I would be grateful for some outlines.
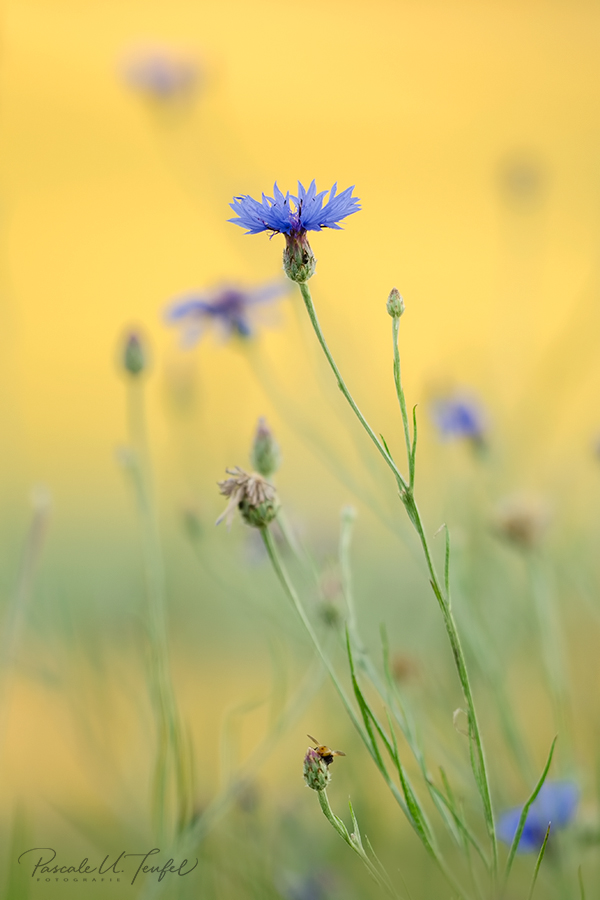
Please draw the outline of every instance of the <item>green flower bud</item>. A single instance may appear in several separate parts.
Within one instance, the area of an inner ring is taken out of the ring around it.
[[[316,260],[307,238],[306,232],[294,232],[286,235],[286,246],[283,256],[284,271],[290,280],[300,283],[306,283],[316,271]]]
[[[123,368],[128,373],[134,377],[136,377],[143,373],[147,366],[147,351],[138,333],[133,332],[128,335],[125,344],[122,359]]]
[[[400,318],[405,311],[405,307],[403,299],[399,292],[396,288],[393,288],[390,293],[386,305],[388,314],[393,318]]]
[[[254,469],[265,478],[269,478],[279,469],[281,458],[279,447],[264,417],[260,417],[257,427],[251,451],[251,462]]]
[[[312,748],[308,748],[304,759],[303,770],[304,779],[308,787],[314,790],[321,791],[325,789],[331,780],[331,774],[328,766],[318,752]]]

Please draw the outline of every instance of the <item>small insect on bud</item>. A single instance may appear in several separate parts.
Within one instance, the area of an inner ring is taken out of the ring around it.
[[[122,358],[122,363],[124,370],[132,376],[136,377],[143,373],[147,366],[147,352],[145,347],[139,334],[132,332],[127,337],[125,341]]]
[[[303,770],[303,775],[307,786],[314,790],[321,791],[325,789],[331,780],[331,774],[327,764],[315,749],[308,748],[304,759]]]
[[[308,786],[313,789],[319,791],[324,790],[331,778],[329,768],[336,756],[345,756],[346,754],[341,751],[331,750],[327,745],[319,745],[318,741],[310,735],[307,735],[312,742],[316,745],[314,748],[308,748],[304,760],[304,778]]]
[[[258,422],[251,451],[251,462],[253,467],[259,474],[265,478],[270,478],[279,468],[281,461],[281,455],[279,447],[264,417],[261,417]]]
[[[388,314],[393,318],[400,318],[405,311],[405,307],[403,299],[399,292],[396,288],[393,288],[388,297],[386,306]]]
[[[293,231],[286,235],[286,246],[283,255],[284,271],[289,279],[298,283],[305,283],[314,275],[316,268],[316,259],[308,241],[305,231]]]

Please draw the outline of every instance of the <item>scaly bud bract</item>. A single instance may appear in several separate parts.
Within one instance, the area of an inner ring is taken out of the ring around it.
[[[405,307],[403,299],[398,290],[394,287],[391,291],[388,297],[386,306],[388,314],[393,318],[400,318],[405,311]]]
[[[316,750],[312,748],[308,748],[304,759],[303,770],[304,779],[308,787],[314,790],[321,791],[325,789],[331,780],[331,774],[328,766]]]

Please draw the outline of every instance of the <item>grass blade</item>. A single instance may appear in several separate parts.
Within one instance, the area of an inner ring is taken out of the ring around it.
[[[536,786],[524,806],[519,821],[509,852],[505,869],[504,880],[505,884],[509,876],[517,849],[522,835],[529,810],[532,804],[538,795],[546,779],[551,763],[557,739],[557,735],[553,740],[545,766],[541,776]]]

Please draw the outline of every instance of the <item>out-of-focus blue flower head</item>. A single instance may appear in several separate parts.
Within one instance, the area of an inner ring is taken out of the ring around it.
[[[466,395],[458,394],[449,397],[436,399],[432,406],[432,417],[443,439],[460,438],[466,438],[478,443],[483,443],[486,430],[486,419],[480,403],[473,398]]]
[[[352,196],[354,185],[337,194],[337,183],[330,189],[328,201],[324,202],[327,191],[317,192],[315,179],[307,189],[298,181],[298,195],[283,194],[275,182],[273,198],[263,194],[260,202],[247,195],[235,197],[230,206],[237,215],[229,221],[247,229],[247,233],[254,234],[266,231],[288,235],[300,235],[310,230],[319,232],[324,228],[340,229],[339,221],[360,209],[358,198]]]
[[[125,80],[129,86],[159,100],[168,100],[190,94],[198,85],[200,78],[200,68],[198,62],[189,54],[164,47],[145,47],[131,52],[124,62],[122,67]]]
[[[285,282],[276,282],[252,288],[245,288],[229,285],[224,285],[207,291],[194,293],[175,300],[166,310],[165,317],[168,324],[182,326],[182,344],[188,348],[192,346],[199,340],[207,326],[215,325],[225,339],[235,336],[244,339],[251,338],[255,332],[256,312],[280,298],[288,290]]]
[[[538,852],[542,846],[549,823],[551,825],[551,832],[565,828],[573,819],[578,805],[579,791],[577,785],[569,781],[545,782],[529,810],[518,848],[519,853]],[[522,806],[505,811],[500,817],[497,824],[498,838],[508,845],[512,844],[522,811]]]

